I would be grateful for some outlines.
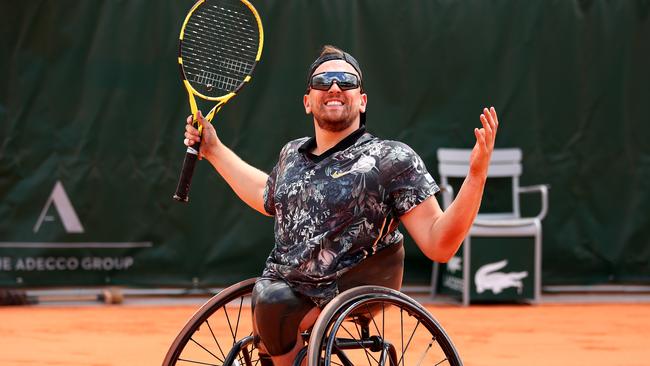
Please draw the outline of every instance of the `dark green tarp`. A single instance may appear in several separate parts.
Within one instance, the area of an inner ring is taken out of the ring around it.
[[[423,158],[435,177],[437,169],[435,152],[438,147],[471,147],[482,106],[495,105],[502,121],[496,147],[522,147],[524,154],[523,184],[551,184],[550,211],[543,223],[543,284],[646,283],[650,280],[650,119],[646,108],[650,99],[650,0],[513,1],[254,0],[265,25],[265,50],[251,83],[216,116],[221,139],[251,164],[270,172],[282,144],[291,139],[311,134],[312,126],[301,105],[306,69],[323,44],[332,43],[352,52],[362,64],[369,101],[368,126],[377,135],[409,143]],[[256,213],[241,203],[206,162],[198,166],[188,206],[171,200],[183,156],[182,133],[189,109],[176,62],[178,29],[192,1],[124,1],[0,1],[0,181],[0,286],[21,286],[124,284],[140,286],[194,286],[221,285],[258,274],[273,243],[272,220]],[[407,248],[406,283],[428,283],[430,264],[411,242]]]

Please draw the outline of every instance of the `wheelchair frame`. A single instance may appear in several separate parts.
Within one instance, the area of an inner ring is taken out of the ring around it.
[[[306,357],[310,366],[333,365],[351,366],[355,364],[348,354],[355,351],[357,361],[363,355],[369,365],[407,366],[411,364],[405,355],[409,348],[417,348],[412,341],[418,327],[425,334],[419,338],[427,338],[421,354],[416,356],[417,365],[427,364],[461,366],[462,362],[451,340],[439,323],[423,306],[401,292],[380,286],[360,286],[348,290],[338,295],[324,307],[310,332],[303,333],[303,339],[308,341],[294,361],[294,366],[299,366]],[[257,278],[251,278],[228,287],[214,296],[198,309],[181,330],[170,347],[163,362],[163,366],[189,365],[258,366],[259,360],[252,330],[239,334],[245,298],[249,298]],[[406,345],[403,335],[399,346],[384,338],[386,321],[385,314],[387,306],[396,313],[391,316],[398,318],[402,325],[415,322],[414,328]],[[231,333],[220,340],[213,328],[214,320],[210,317],[223,315]],[[354,324],[351,331],[343,324]],[[381,321],[375,319],[380,313],[382,317]],[[427,356],[435,358],[423,362]]]

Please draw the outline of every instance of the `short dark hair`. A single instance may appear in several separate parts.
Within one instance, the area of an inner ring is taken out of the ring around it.
[[[327,61],[334,60],[343,60],[352,66],[358,74],[361,81],[363,78],[360,65],[356,59],[348,53],[337,47],[332,45],[324,45],[318,58],[310,65],[307,76],[308,82],[316,68],[323,63]]]

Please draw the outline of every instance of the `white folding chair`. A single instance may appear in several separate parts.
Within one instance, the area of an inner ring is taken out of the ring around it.
[[[548,185],[538,185],[523,187],[519,186],[519,178],[523,172],[521,163],[522,153],[519,148],[494,149],[488,171],[488,179],[498,177],[512,179],[512,209],[506,212],[479,213],[463,243],[462,259],[463,277],[462,300],[463,305],[468,305],[470,301],[470,269],[471,237],[534,237],[534,302],[539,301],[541,292],[541,255],[542,231],[541,220],[546,216],[548,205]],[[448,208],[454,198],[453,189],[449,183],[449,178],[465,178],[469,172],[470,149],[462,149],[440,148],[437,153],[439,163],[440,185],[442,191],[443,209]],[[520,208],[520,193],[540,192],[541,209],[538,215],[533,217],[521,217]],[[431,293],[435,296],[438,277],[439,264],[434,262],[432,274]]]

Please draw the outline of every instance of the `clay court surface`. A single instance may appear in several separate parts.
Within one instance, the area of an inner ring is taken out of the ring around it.
[[[428,309],[438,318],[453,339],[466,365],[650,365],[650,304],[572,304],[568,305],[542,304],[538,305],[488,306],[473,306],[466,308],[448,305],[427,305]],[[121,365],[159,365],[176,333],[196,309],[198,305],[159,306],[127,305],[110,305],[66,307],[59,306],[11,307],[0,307],[0,365],[87,365],[98,366]]]

